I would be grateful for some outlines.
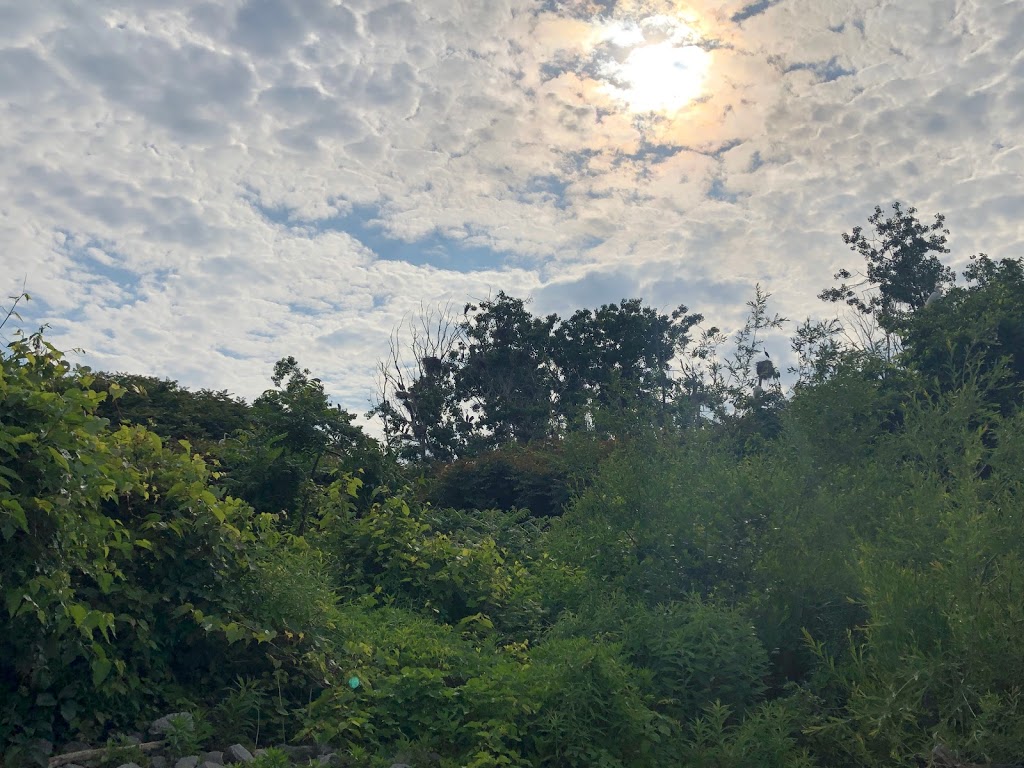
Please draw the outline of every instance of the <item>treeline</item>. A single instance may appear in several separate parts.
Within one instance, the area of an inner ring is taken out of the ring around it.
[[[190,711],[207,741],[315,741],[334,745],[352,765],[523,766],[866,766],[1011,763],[1024,758],[1024,602],[1024,415],[1024,261],[977,256],[958,281],[947,265],[944,221],[923,222],[898,203],[842,237],[864,266],[840,272],[821,298],[848,306],[849,317],[800,323],[792,332],[793,384],[784,392],[763,356],[765,335],[786,328],[758,289],[745,327],[730,340],[683,306],[666,314],[632,299],[563,317],[534,317],[525,301],[504,294],[471,303],[458,316],[427,312],[398,335],[380,369],[383,443],[369,438],[293,357],[274,366],[270,389],[249,405],[222,391],[188,391],[172,381],[76,368],[40,334],[13,334],[0,368],[0,748],[11,766],[46,760],[47,742],[100,741],[169,711]]]

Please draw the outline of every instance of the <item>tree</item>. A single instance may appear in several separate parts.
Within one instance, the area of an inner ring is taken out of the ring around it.
[[[1011,407],[1021,405],[1024,394],[1024,259],[993,260],[982,253],[964,270],[967,286],[953,289],[939,301],[914,314],[907,322],[903,363],[925,376],[930,386],[947,392],[962,386],[976,376],[991,378],[988,397],[1008,413]]]
[[[368,440],[360,428],[352,424],[354,415],[331,403],[320,379],[312,377],[308,369],[301,368],[294,357],[289,356],[276,362],[272,378],[275,388],[265,391],[252,405],[253,427],[239,434],[225,446],[222,456],[228,468],[228,489],[262,511],[275,512],[290,511],[296,519],[294,526],[299,534],[305,530],[314,488],[330,475],[330,469],[355,470],[350,459],[354,452],[365,448]]]
[[[110,419],[112,425],[131,424],[145,426],[163,437],[174,441],[185,439],[199,450],[206,451],[215,443],[251,425],[250,407],[240,398],[235,397],[225,390],[217,391],[206,389],[191,391],[173,380],[135,374],[98,372],[92,385],[96,391],[105,392],[115,382],[124,392],[117,400],[105,399],[98,406],[97,415]],[[89,374],[88,369],[83,368],[82,373]]]
[[[716,328],[708,329],[690,357],[685,362],[680,384],[690,399],[695,402],[712,417],[720,422],[726,422],[749,412],[778,407],[784,399],[780,390],[760,391],[755,361],[765,351],[763,334],[778,330],[789,320],[777,314],[770,314],[768,304],[771,294],[764,291],[758,283],[755,287],[755,297],[746,304],[749,311],[743,327],[735,334],[733,353],[720,358],[717,353],[719,346],[727,341],[728,337]]]
[[[597,411],[604,409],[619,411],[637,408],[658,411],[667,408],[674,388],[669,369],[672,361],[681,355],[691,340],[690,331],[704,319],[702,315],[689,313],[686,305],[680,305],[668,315],[643,305],[641,299],[622,299],[618,305],[607,304],[594,311],[581,308],[554,330],[554,356],[558,371],[556,388],[558,414],[569,424],[581,425]]]
[[[387,445],[402,459],[411,461],[450,460],[458,455],[467,420],[460,407],[455,379],[459,364],[457,346],[462,338],[461,326],[452,316],[449,305],[433,309],[421,308],[417,318],[406,317],[391,334],[388,358],[378,363],[378,401],[369,414],[381,417]]]
[[[552,429],[555,370],[552,355],[552,331],[558,321],[557,315],[535,318],[526,308],[526,302],[500,292],[497,297],[466,306],[461,327],[464,339],[459,346],[458,392],[461,400],[466,403],[471,415],[475,441],[481,447],[493,447],[512,442],[524,443],[546,437]]]
[[[887,217],[879,205],[868,220],[874,232],[869,235],[859,226],[842,235],[845,244],[864,257],[867,266],[864,273],[841,269],[835,275],[835,279],[844,281],[839,285],[822,291],[818,298],[831,302],[844,302],[863,314],[873,316],[889,334],[898,332],[911,313],[922,308],[931,294],[952,284],[955,279],[953,271],[942,263],[936,254],[948,254],[944,215],[937,214],[932,224],[922,224],[916,216],[917,209],[912,207],[904,210],[899,202],[893,202],[893,216]]]

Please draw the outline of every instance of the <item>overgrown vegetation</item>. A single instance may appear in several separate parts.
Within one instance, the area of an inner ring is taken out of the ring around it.
[[[40,333],[5,331],[11,337],[0,362],[0,748],[9,766],[45,761],[45,741],[127,745],[120,736],[170,711],[192,715],[168,738],[182,755],[208,743],[330,743],[355,767],[397,757],[417,766],[758,766],[842,768],[926,764],[936,746],[966,763],[1007,763],[1024,758],[1024,411],[1024,262],[975,257],[958,288],[937,255],[946,253],[942,217],[925,226],[899,205],[843,238],[867,262],[863,282],[845,269],[823,299],[848,303],[861,317],[856,334],[832,319],[802,322],[793,331],[793,385],[785,392],[753,369],[766,333],[787,327],[758,288],[746,327],[730,342],[683,306],[665,315],[634,299],[561,318],[532,316],[525,302],[505,295],[467,306],[462,317],[421,323],[406,367],[399,339],[382,367],[383,445],[365,435],[293,357],[276,364],[268,391],[250,405],[222,392],[191,392],[169,381],[77,368]],[[260,764],[286,766],[288,755],[274,749]]]

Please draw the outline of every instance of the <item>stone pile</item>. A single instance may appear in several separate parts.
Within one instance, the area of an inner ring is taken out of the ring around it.
[[[150,724],[149,734],[155,740],[143,742],[143,734],[131,734],[117,747],[92,748],[81,742],[69,742],[60,752],[49,759],[47,768],[91,768],[102,763],[109,765],[112,750],[127,749],[139,755],[145,767],[136,762],[123,762],[117,768],[218,768],[251,764],[251,768],[282,768],[279,761],[269,762],[267,747],[251,751],[240,742],[220,749],[212,749],[187,756],[171,755],[168,738],[179,729],[191,730],[195,726],[191,713],[169,713]],[[343,768],[351,762],[328,747],[307,745],[279,745],[276,750],[286,756],[290,766],[313,766],[317,768]],[[396,762],[390,768],[412,768],[404,763]]]

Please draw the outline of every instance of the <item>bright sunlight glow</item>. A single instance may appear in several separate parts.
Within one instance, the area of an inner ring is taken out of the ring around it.
[[[625,55],[611,56],[602,62],[600,71],[605,80],[600,90],[635,112],[676,112],[700,97],[711,60],[711,53],[695,43],[696,35],[686,24],[666,16],[649,17],[638,23],[608,22],[604,30],[604,39],[612,45],[628,51]]]

